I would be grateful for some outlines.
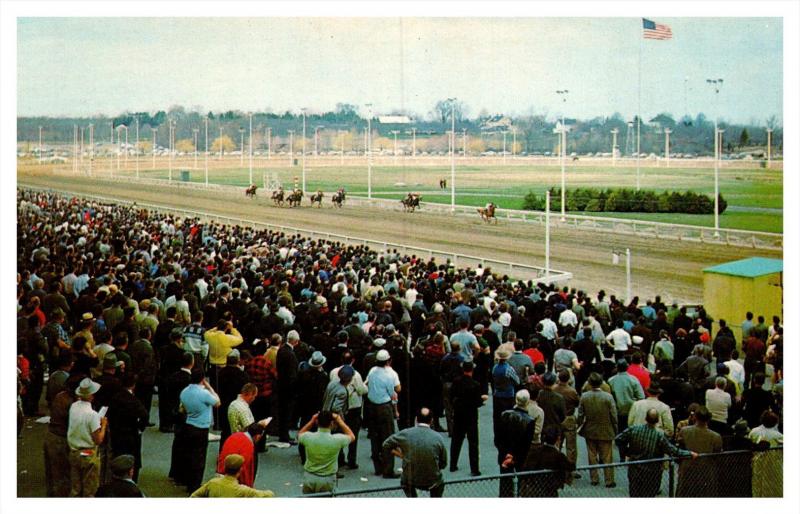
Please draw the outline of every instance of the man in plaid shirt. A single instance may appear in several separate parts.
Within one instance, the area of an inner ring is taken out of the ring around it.
[[[192,314],[192,324],[183,328],[183,347],[184,351],[194,354],[195,362],[195,367],[205,370],[205,364],[209,349],[208,342],[204,339],[205,331],[202,325],[203,315],[203,311],[197,311]]]
[[[251,404],[250,407],[256,419],[262,419],[269,416],[274,382],[276,378],[276,369],[271,361],[267,358],[265,354],[261,354],[253,357],[245,362],[245,371],[249,377],[250,381],[258,388],[258,394]],[[257,447],[257,451],[262,451],[265,447],[266,437],[261,439]]]
[[[658,412],[654,409],[649,409],[646,415],[646,424],[632,426],[616,436],[615,441],[621,453],[627,457],[629,461],[637,461],[661,458],[666,454],[676,458],[696,458],[699,454],[677,448],[668,440],[663,431],[656,428],[659,418]],[[660,490],[663,468],[663,462],[637,464],[628,466],[629,497],[655,497]]]

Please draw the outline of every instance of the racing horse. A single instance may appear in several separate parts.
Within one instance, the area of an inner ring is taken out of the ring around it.
[[[399,201],[402,203],[405,212],[409,212],[413,213],[420,204],[421,195],[417,193],[408,193],[407,197]]]
[[[271,198],[277,207],[278,206],[282,206],[284,201],[284,198],[285,194],[283,189],[279,188],[278,190],[273,191]]]
[[[481,219],[487,223],[491,223],[492,220],[494,220],[494,223],[497,224],[497,219],[495,214],[496,206],[494,203],[489,203],[486,207],[478,208],[477,211],[481,217]]]
[[[346,192],[344,188],[339,188],[336,193],[332,196],[332,202],[335,207],[341,208],[346,198]]]
[[[251,184],[247,189],[246,187],[245,196],[251,198],[255,198],[256,196],[257,187],[259,187],[255,184]]]
[[[290,193],[286,199],[289,206],[290,207],[300,206],[303,196],[303,191],[297,189]]]
[[[319,189],[316,193],[311,195],[310,198],[311,203],[312,207],[316,202],[318,204],[318,208],[321,208],[322,202],[324,195],[324,193],[320,190]]]

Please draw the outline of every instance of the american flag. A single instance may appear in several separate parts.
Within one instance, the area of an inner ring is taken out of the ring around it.
[[[670,27],[666,25],[658,24],[650,20],[642,18],[643,26],[643,33],[644,39],[667,40],[672,39],[672,32]]]

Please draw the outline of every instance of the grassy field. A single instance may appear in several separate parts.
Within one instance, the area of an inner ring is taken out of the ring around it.
[[[720,169],[720,191],[732,208],[720,217],[720,227],[777,232],[783,231],[783,173],[781,169],[744,168],[730,169],[723,164]],[[561,175],[559,166],[528,166],[515,162],[506,166],[499,164],[484,165],[456,164],[456,202],[463,205],[483,205],[491,200],[502,208],[521,209],[524,196],[529,190],[542,195],[547,188],[560,186]],[[450,167],[446,165],[421,165],[401,159],[396,166],[372,166],[372,189],[374,197],[399,199],[409,191],[422,192],[424,201],[450,203],[449,189],[439,190],[438,179],[450,177]],[[713,169],[656,166],[652,163],[643,163],[639,179],[642,189],[691,191],[713,195]],[[309,157],[306,168],[306,189],[332,191],[343,186],[352,194],[367,194],[367,169],[363,163],[342,165],[330,159],[322,165]],[[636,167],[589,166],[582,164],[566,166],[566,187],[636,188]],[[277,177],[284,187],[291,187],[295,177],[301,182],[302,165],[290,166],[288,159],[254,160],[253,176],[256,183],[262,185],[264,174]],[[246,186],[250,178],[246,162],[243,168],[237,159],[219,162],[213,159],[209,161],[209,181],[213,183]],[[713,215],[686,215],[631,213],[598,213],[605,216],[709,226],[713,224]],[[188,169],[194,182],[204,182],[203,160],[198,161],[201,169],[191,169],[194,163],[192,158],[173,164],[173,180],[180,179],[180,169]],[[168,170],[163,168],[166,162],[156,162],[156,169],[151,169],[149,160],[143,160],[140,166],[141,177],[167,178]],[[108,164],[98,163],[98,171],[107,173]],[[125,174],[132,174],[133,163],[129,163]]]

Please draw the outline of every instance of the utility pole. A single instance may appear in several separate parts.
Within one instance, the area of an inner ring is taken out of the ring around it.
[[[156,138],[157,128],[155,128],[151,127],[152,137],[152,169],[155,170],[156,145]]]
[[[208,159],[209,155],[208,126],[208,117],[206,117],[204,121],[205,129],[205,154],[204,158],[205,178],[205,185],[208,186]]]
[[[372,166],[371,143],[371,128],[372,108],[372,104],[370,103],[365,105],[369,110],[368,115],[368,119],[366,143],[366,150],[368,169],[368,199],[372,199]]]
[[[616,166],[617,148],[617,136],[619,132],[618,128],[614,128],[611,132],[613,136],[612,151],[612,166],[614,167]]]
[[[670,163],[670,147],[669,145],[670,135],[672,131],[668,128],[664,128],[665,140],[665,152],[666,166],[669,167]]]

